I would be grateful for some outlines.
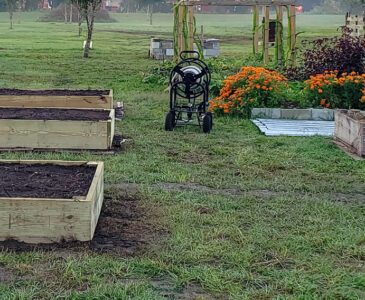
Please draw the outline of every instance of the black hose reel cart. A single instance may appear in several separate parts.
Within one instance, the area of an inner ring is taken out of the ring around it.
[[[209,86],[211,79],[211,73],[207,66],[200,58],[200,54],[195,51],[183,51],[180,55],[181,60],[173,69],[170,76],[170,110],[166,117],[165,124],[165,128],[167,131],[171,131],[178,125],[193,125],[196,118],[198,122],[198,126],[202,127],[204,133],[208,133],[212,130],[213,122],[213,117],[212,113],[207,111],[209,104]]]

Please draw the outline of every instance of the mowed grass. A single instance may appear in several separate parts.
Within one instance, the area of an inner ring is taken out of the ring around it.
[[[168,109],[168,95],[163,91],[165,87],[142,83],[145,72],[160,64],[147,58],[149,40],[153,32],[170,32],[171,15],[156,15],[154,27],[147,26],[146,14],[115,15],[119,22],[111,24],[97,24],[93,50],[89,60],[82,59],[82,39],[78,38],[76,24],[36,23],[37,14],[25,14],[12,32],[8,28],[7,14],[0,14],[0,87],[23,88],[113,88],[116,100],[124,100],[127,116],[116,128],[130,140],[124,152],[113,156],[61,153],[0,153],[1,159],[38,159],[105,160],[105,184],[126,182],[138,184],[142,205],[148,209],[159,208],[159,218],[168,234],[150,244],[144,253],[126,257],[89,251],[49,252],[37,251],[22,253],[1,252],[0,257],[0,274],[8,274],[9,281],[0,276],[0,299],[243,299],[365,299],[365,161],[355,161],[340,150],[327,138],[263,137],[249,121],[224,118],[216,119],[213,132],[209,135],[202,134],[198,128],[189,127],[166,133],[163,128],[164,116]],[[205,23],[209,34],[217,34],[228,37],[239,36],[242,16],[206,15],[199,17],[199,22]],[[302,16],[301,26],[308,28],[307,37],[333,35],[342,18],[334,16]],[[224,42],[222,46],[223,55],[241,57],[250,51],[250,44],[235,45]]]

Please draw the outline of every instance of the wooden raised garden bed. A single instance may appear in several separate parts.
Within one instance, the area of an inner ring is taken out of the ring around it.
[[[8,161],[0,160],[0,241],[12,239],[29,243],[49,243],[67,241],[87,241],[92,240],[101,210],[104,194],[104,167],[103,162],[78,162],[56,161]]]
[[[103,150],[111,148],[114,135],[115,111],[111,110],[66,109],[42,108],[0,108],[0,148],[6,149],[10,148],[41,149],[76,149]]]
[[[0,89],[0,107],[6,107],[45,108],[74,108],[97,109],[113,109],[113,90],[28,90],[6,89]]]
[[[354,110],[340,110],[336,112],[335,123],[335,140],[342,143],[359,156],[365,156],[365,112],[362,112]]]

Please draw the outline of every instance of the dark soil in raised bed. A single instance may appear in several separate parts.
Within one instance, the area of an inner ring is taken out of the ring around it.
[[[10,163],[0,163],[0,197],[23,198],[41,198],[64,199],[71,199],[75,196],[86,196],[88,192],[96,170],[96,166],[62,166],[50,164],[31,164],[33,165]]]
[[[9,89],[0,89],[0,95],[19,96],[31,95],[32,96],[102,96],[109,95],[109,90],[31,90]]]
[[[109,114],[111,113],[106,110],[64,109],[46,108],[0,108],[0,119],[7,119],[30,120],[64,120],[87,121],[105,121],[110,119]]]

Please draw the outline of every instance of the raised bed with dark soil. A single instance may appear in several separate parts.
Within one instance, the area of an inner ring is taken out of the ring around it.
[[[104,162],[51,161],[11,161],[1,160],[0,165],[0,242],[12,239],[22,242],[33,243],[51,243],[65,241],[90,241],[93,237],[100,213],[104,197]]]
[[[113,109],[113,90],[64,90],[60,89],[56,90],[32,90],[10,89],[0,89],[0,107],[11,107],[18,108],[16,107],[32,108],[71,108],[94,109]]]
[[[17,96],[23,96],[27,95],[32,96],[98,96],[109,95],[110,90],[31,90],[11,89],[0,89],[0,95]]]
[[[38,250],[52,251],[57,255],[58,250],[63,255],[71,254],[88,250],[106,252],[115,252],[123,256],[133,256],[141,254],[151,249],[151,245],[157,244],[168,236],[168,232],[161,221],[162,217],[162,211],[155,206],[147,206],[139,197],[139,195],[127,187],[123,187],[116,189],[106,189],[104,201],[99,220],[93,240],[89,242],[63,241],[61,243],[41,244],[34,244],[21,242],[11,239],[5,241],[0,243],[0,250],[19,252],[24,252]]]
[[[78,166],[66,166],[50,164],[39,165],[35,164],[34,165],[18,164],[0,163],[0,197],[21,198],[34,198],[69,199],[79,196],[86,196],[88,192],[96,170],[96,166],[88,166],[84,165]]]
[[[114,131],[115,113],[113,109],[90,109],[38,108],[0,107],[0,148],[5,149],[11,149],[15,148],[24,149],[56,149],[107,150],[111,148],[114,135]]]
[[[67,109],[45,108],[0,108],[0,119],[27,120],[66,120],[89,121],[105,121],[110,120],[110,111],[106,110]]]

